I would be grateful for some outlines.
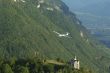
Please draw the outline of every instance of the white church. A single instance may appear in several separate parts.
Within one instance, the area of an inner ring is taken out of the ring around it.
[[[76,57],[75,55],[75,58],[70,60],[70,62],[69,62],[72,67],[74,67],[74,69],[78,69],[79,71],[80,67],[80,62]]]

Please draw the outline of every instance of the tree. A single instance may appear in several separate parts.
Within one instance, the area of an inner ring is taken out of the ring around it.
[[[10,58],[8,62],[10,66],[11,66],[15,65],[17,59],[15,58],[17,57],[13,57],[11,58]]]
[[[10,65],[6,64],[3,64],[2,69],[2,73],[13,73],[12,68],[11,69]]]
[[[27,67],[21,66],[19,68],[19,73],[29,73],[29,71]]]

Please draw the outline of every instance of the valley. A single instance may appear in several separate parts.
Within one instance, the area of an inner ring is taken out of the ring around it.
[[[110,1],[108,0],[100,0],[94,1],[96,0],[88,1],[79,1],[81,0],[74,1],[70,1],[70,2],[66,0],[63,0],[70,8],[71,11],[75,12],[76,15],[80,20],[85,27],[86,28],[91,32],[95,34],[91,34],[96,38],[100,41],[100,42],[104,44],[109,48],[110,48],[109,45],[110,47],[109,42],[110,44],[110,38],[109,40],[110,35],[109,35],[110,33],[108,33],[110,30],[109,31],[110,25],[110,9],[109,11]],[[102,35],[99,35],[100,34]]]

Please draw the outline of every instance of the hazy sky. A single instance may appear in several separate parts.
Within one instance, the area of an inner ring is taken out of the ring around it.
[[[71,8],[69,9],[73,9],[71,10],[81,8],[86,6],[94,4],[99,3],[110,1],[110,0],[61,0],[63,1]]]

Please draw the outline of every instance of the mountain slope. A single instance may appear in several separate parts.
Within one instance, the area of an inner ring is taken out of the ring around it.
[[[75,14],[74,14],[70,12],[68,7],[61,1],[57,0],[11,0],[1,0],[0,3],[0,36],[0,56],[3,58],[7,58],[15,56],[19,58],[30,57],[35,57],[36,55],[52,59],[58,58],[62,58],[63,59],[68,60],[72,58],[76,55],[81,61],[81,65],[86,67],[95,68],[97,68],[94,70],[107,73],[108,67],[109,66],[110,54],[107,52],[110,50],[106,49],[103,49],[106,47],[101,46],[95,41],[93,41],[90,37],[89,39],[89,35],[86,29],[81,25],[79,20],[76,18]],[[62,35],[64,36],[59,36]]]

